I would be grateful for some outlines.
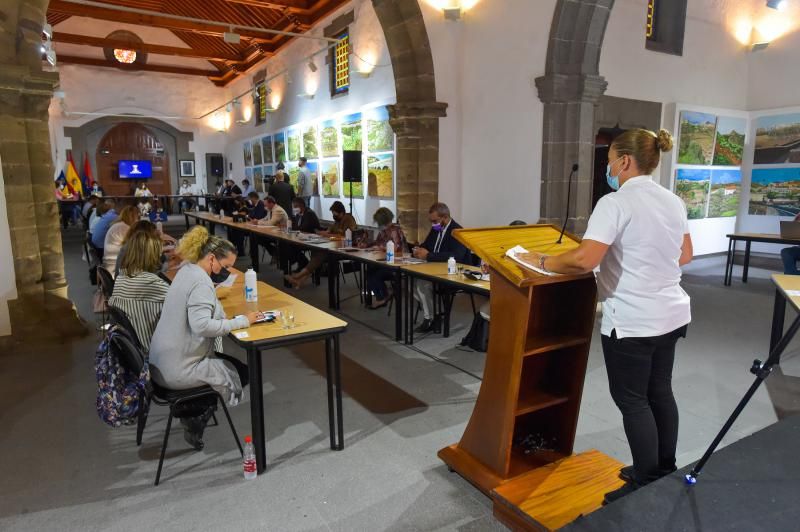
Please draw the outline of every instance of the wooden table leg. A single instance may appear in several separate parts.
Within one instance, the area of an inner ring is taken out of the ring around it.
[[[252,437],[256,456],[257,470],[259,474],[263,473],[266,469],[266,443],[263,398],[262,365],[261,356],[258,348],[248,348],[247,355],[249,371]]]
[[[786,300],[780,290],[776,289],[775,295],[769,350],[771,353],[783,335],[784,323],[785,318]]]
[[[742,280],[743,283],[747,283],[749,266],[750,255],[751,245],[751,241],[747,239],[746,243],[744,260]]]

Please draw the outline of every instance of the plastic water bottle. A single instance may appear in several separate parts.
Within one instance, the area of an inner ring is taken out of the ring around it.
[[[246,271],[244,278],[245,278],[244,288],[245,292],[245,302],[258,302],[257,287],[257,275],[255,271],[251,268]]]
[[[159,219],[156,224],[157,231],[159,234],[163,234],[163,225],[161,221]]]
[[[452,275],[457,274],[457,266],[456,261],[454,257],[450,257],[447,262],[448,272],[449,275]]]
[[[245,437],[245,443],[243,461],[243,466],[244,478],[248,480],[256,479],[257,475],[257,466],[254,447],[252,441],[252,437],[249,435]]]
[[[395,259],[395,246],[393,241],[389,240],[386,245],[386,263],[390,264],[394,263]]]
[[[345,239],[344,243],[345,247],[352,247],[352,232],[348,227],[345,232]]]

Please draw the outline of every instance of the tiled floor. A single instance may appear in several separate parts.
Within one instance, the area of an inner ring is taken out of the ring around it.
[[[469,298],[460,295],[452,337],[425,337],[411,350],[387,337],[393,326],[384,311],[372,312],[360,308],[357,296],[344,301],[341,314],[352,324],[343,339],[346,449],[335,453],[327,448],[327,412],[319,344],[270,352],[264,362],[269,472],[252,482],[243,481],[237,449],[224,426],[207,430],[205,451],[190,453],[178,428],[174,429],[161,487],[152,487],[164,426],[164,409],[153,411],[141,449],[136,447],[133,428],[110,429],[101,423],[94,412],[93,361],[96,335],[67,345],[0,354],[0,446],[4,480],[0,486],[0,530],[343,530],[500,530],[487,499],[436,459],[437,449],[457,441],[472,409],[480,382],[468,373],[481,374],[484,355],[454,347],[469,325]],[[685,286],[693,299],[693,321],[688,337],[679,344],[674,383],[681,413],[679,461],[682,465],[698,458],[753,379],[748,370],[753,358],[766,356],[773,292],[766,270],[751,270],[751,282],[722,287],[723,257],[697,260],[686,269]],[[596,448],[625,462],[630,459],[619,414],[610,398],[597,335],[592,346],[575,451]],[[800,358],[796,341],[789,349],[779,372],[770,377],[734,426],[727,443],[775,422],[779,414],[800,412]],[[65,245],[71,297],[86,320],[95,321],[90,309],[91,293],[76,234],[68,234]],[[325,308],[327,293],[324,287],[303,289],[295,294]],[[248,401],[231,411],[241,434],[249,432]],[[279,285],[280,275],[265,266],[262,279]],[[355,294],[351,276],[345,290]]]

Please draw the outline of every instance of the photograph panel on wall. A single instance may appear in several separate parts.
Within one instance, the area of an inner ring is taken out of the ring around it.
[[[268,193],[269,186],[273,181],[274,183],[275,166],[270,164],[271,165],[264,165],[263,168],[264,191]]]
[[[729,217],[733,217],[737,216],[741,197],[741,171],[737,168],[711,169],[711,182],[709,199],[708,218]]]
[[[289,176],[289,182],[292,186],[297,194],[298,187],[299,167],[296,162],[287,162],[285,171]]]
[[[290,129],[287,133],[288,161],[297,161],[300,156],[301,137],[299,129]]]
[[[303,156],[309,159],[315,159],[318,157],[317,140],[317,127],[315,123],[310,125],[306,126],[303,132]]]
[[[367,120],[367,143],[369,152],[379,152],[392,151],[394,148],[394,133],[389,123],[389,115],[387,107],[383,106],[369,110],[364,113]]]
[[[284,132],[279,132],[274,134],[274,158],[276,162],[286,162],[286,138]]]
[[[321,123],[320,135],[321,157],[335,157],[339,156],[339,146],[337,129],[335,120],[328,120]]]
[[[710,170],[706,169],[678,169],[676,172],[676,188],[675,193],[685,202],[687,209],[688,219],[701,219],[706,217],[711,175]]]
[[[363,134],[361,117],[361,113],[355,113],[350,115],[346,116],[341,119],[342,148],[343,151],[349,151],[351,150],[362,151],[362,140]]]
[[[749,206],[748,211],[751,215],[789,216],[794,216],[800,213],[800,168],[754,168],[752,171]]]
[[[367,160],[367,175],[368,195],[371,197],[390,199],[394,197],[393,188],[394,162],[394,153],[370,155]]]
[[[306,166],[309,173],[313,182],[313,189],[312,196],[319,196],[319,165],[317,161],[308,161]]]
[[[681,111],[680,116],[678,164],[711,165],[713,157],[717,116],[710,114],[688,111]]]
[[[272,136],[266,136],[261,139],[263,158],[264,163],[268,164],[274,162],[273,148],[272,141]]]
[[[180,173],[180,177],[195,177],[195,160],[180,160],[179,163]]]
[[[252,166],[253,162],[251,141],[247,141],[243,143],[243,148],[244,166],[247,167]]]
[[[746,119],[720,116],[717,120],[715,148],[714,149],[713,165],[718,166],[741,166],[745,140],[745,132],[747,125]]]
[[[755,124],[756,134],[755,145],[754,164],[771,164],[800,163],[800,113],[787,114],[761,117],[756,119]]]
[[[263,179],[263,166],[255,166],[253,169],[253,179],[251,182],[256,192],[262,193],[264,192]]]
[[[263,164],[262,151],[262,147],[261,143],[258,139],[254,139],[252,142],[253,166],[259,166]]]
[[[322,183],[322,195],[325,197],[340,197],[340,163],[339,159],[331,159],[321,161]]]

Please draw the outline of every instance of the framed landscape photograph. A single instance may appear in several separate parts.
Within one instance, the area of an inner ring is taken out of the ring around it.
[[[756,137],[755,144],[754,164],[773,164],[800,163],[800,117],[799,113],[759,117],[755,122]]]
[[[179,164],[180,170],[180,177],[195,177],[195,161],[191,160],[180,160]]]
[[[262,166],[256,166],[253,170],[253,179],[251,182],[253,185],[256,192],[262,193],[264,192],[263,177],[263,171]]]
[[[288,174],[289,178],[288,182],[292,185],[292,187],[296,192],[298,187],[299,167],[296,162],[287,162],[285,172]]]
[[[393,176],[394,154],[370,155],[367,160],[368,168],[367,180],[368,190],[368,195],[371,197],[390,199],[394,197],[393,190]]]
[[[244,166],[247,167],[252,166],[253,162],[252,157],[252,147],[250,141],[246,141],[248,142],[244,142],[243,146]]]
[[[717,119],[716,115],[687,111],[681,111],[680,118],[678,164],[705,165],[711,165],[713,157]]]
[[[338,134],[335,121],[331,120],[322,121],[320,133],[321,157],[337,157],[340,155],[339,151]]]
[[[318,159],[317,138],[317,126],[313,124],[306,127],[303,133],[303,156],[309,159]]]
[[[262,147],[261,143],[259,139],[256,139],[252,141],[253,162],[254,166],[259,166],[263,164],[262,151]]]
[[[741,166],[745,140],[745,132],[747,125],[745,118],[721,117],[717,118],[716,136],[713,160],[713,165],[718,166]]]
[[[362,130],[361,113],[355,113],[342,118],[341,124],[342,144],[342,150],[345,151],[354,150],[358,151],[362,150]]]
[[[289,130],[287,134],[288,156],[288,161],[297,161],[300,156],[300,146],[301,140],[300,131],[296,129],[292,130]]]
[[[728,169],[711,169],[711,183],[709,199],[708,218],[731,217],[737,216],[741,195],[741,171],[737,168],[732,168]]]
[[[274,133],[274,156],[275,162],[286,162],[286,149],[285,132]]]
[[[394,148],[394,133],[389,123],[389,115],[387,107],[378,107],[365,113],[367,120],[367,129],[368,149],[370,153],[379,152],[392,151]]]
[[[313,189],[312,196],[319,196],[319,166],[318,162],[314,161],[308,161],[307,164],[307,168],[313,180]]]
[[[796,216],[800,211],[800,168],[753,168],[752,173],[748,211],[750,215],[786,216]]]
[[[325,197],[340,197],[340,182],[339,159],[333,159],[331,160],[326,160],[321,162],[322,180],[322,195]]]
[[[273,163],[274,161],[272,141],[272,136],[264,136],[261,140],[263,155],[263,160],[265,164]]]
[[[711,176],[710,170],[704,169],[678,169],[676,173],[676,188],[675,193],[685,202],[687,209],[688,219],[702,219],[706,217]]]

